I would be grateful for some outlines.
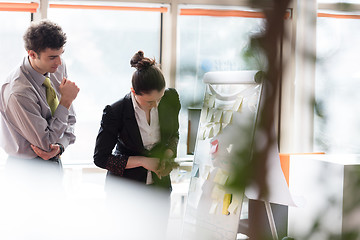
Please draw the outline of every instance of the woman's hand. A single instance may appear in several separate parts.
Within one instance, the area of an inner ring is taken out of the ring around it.
[[[173,158],[165,158],[160,161],[160,159],[159,158],[155,158],[139,156],[130,156],[128,160],[128,162],[126,168],[132,168],[141,166],[142,167],[157,174],[160,179],[161,179],[161,177],[169,175],[171,171],[180,165],[176,162],[175,162]]]
[[[168,158],[164,159],[163,158],[159,166],[158,172],[158,176],[162,177],[164,176],[168,176],[173,169],[178,167],[180,165],[176,162],[175,162],[173,158],[170,159]]]
[[[164,153],[164,158],[171,159],[169,158],[173,158],[174,154],[172,150],[170,149],[166,149]]]
[[[142,162],[142,167],[143,167],[148,170],[157,173],[159,167],[160,159],[158,158],[143,157]]]
[[[170,174],[170,173],[173,169],[178,167],[179,165],[178,163],[174,161],[174,154],[172,150],[170,149],[166,149],[164,153],[164,157],[161,161],[158,171],[158,175],[162,176],[166,176]]]

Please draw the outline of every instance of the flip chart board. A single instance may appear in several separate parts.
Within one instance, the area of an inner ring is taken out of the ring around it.
[[[257,71],[237,71],[233,72],[213,72],[205,74],[204,81],[207,85],[200,120],[195,149],[193,166],[186,209],[184,218],[182,239],[232,240],[236,239],[242,204],[243,194],[231,192],[224,187],[229,175],[231,164],[231,155],[234,144],[247,144],[252,141],[242,141],[247,137],[253,137],[260,99],[262,84],[255,81]],[[241,131],[240,126],[246,126],[247,133]],[[251,148],[251,145],[245,147]]]

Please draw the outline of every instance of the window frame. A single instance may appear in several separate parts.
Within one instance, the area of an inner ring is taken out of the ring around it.
[[[39,3],[33,2],[26,3],[18,2],[0,2],[0,11],[5,11],[24,12],[28,12],[33,13],[37,12],[38,6],[39,8]]]

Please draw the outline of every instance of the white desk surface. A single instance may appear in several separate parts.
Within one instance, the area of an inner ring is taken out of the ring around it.
[[[290,158],[290,163],[292,159],[297,160],[305,160],[303,161],[310,160],[315,160],[344,165],[360,165],[360,154],[306,154],[302,155],[291,155]]]

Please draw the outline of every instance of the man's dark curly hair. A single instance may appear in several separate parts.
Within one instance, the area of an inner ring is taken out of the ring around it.
[[[25,33],[23,37],[25,44],[25,48],[27,51],[32,50],[38,54],[47,48],[54,49],[58,50],[65,45],[66,41],[66,34],[62,30],[60,26],[48,20],[44,20],[32,23]]]

